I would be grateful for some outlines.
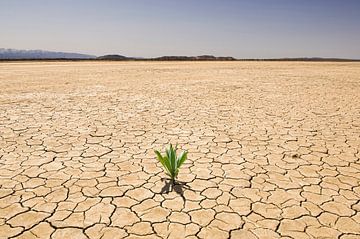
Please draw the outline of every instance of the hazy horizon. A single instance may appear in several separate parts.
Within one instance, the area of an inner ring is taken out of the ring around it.
[[[232,56],[238,58],[322,57],[330,57],[360,59],[360,1],[320,0],[315,1],[257,0],[249,1],[221,0],[177,1],[172,0],[136,1],[125,0],[121,1],[80,0],[75,2],[67,0],[57,1],[36,0],[32,1],[20,0],[1,0],[0,5],[0,26],[2,30],[0,41],[0,48],[70,52],[95,55],[116,54],[138,57],[154,57],[166,55],[198,55],[209,54],[219,56]]]

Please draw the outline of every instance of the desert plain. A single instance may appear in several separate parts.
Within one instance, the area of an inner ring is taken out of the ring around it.
[[[247,238],[330,238],[353,239],[360,237],[360,63],[315,62],[4,62],[0,63],[0,238],[88,238],[92,239],[139,238]],[[180,170],[177,185],[170,191],[167,176],[155,158],[154,149],[163,150],[170,143],[179,144],[179,148],[189,150],[189,158]]]

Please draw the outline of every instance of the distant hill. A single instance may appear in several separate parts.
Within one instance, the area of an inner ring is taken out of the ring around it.
[[[98,57],[95,59],[102,60],[131,60],[136,58],[127,57],[122,55],[111,54],[113,55],[106,55]]]
[[[199,56],[165,56],[154,58],[149,59],[149,60],[168,61],[232,61],[236,60],[235,58],[231,57],[216,57],[212,55],[203,55]]]
[[[62,52],[58,52],[39,50],[24,50],[10,49],[0,48],[0,59],[94,59],[96,56],[86,54],[72,53]]]
[[[152,58],[144,58],[128,57],[121,55],[105,55],[95,58],[98,60],[120,60],[118,61],[127,60],[139,60],[160,61],[231,61],[236,60],[235,58],[231,57],[216,57],[211,55],[191,56],[164,56]]]

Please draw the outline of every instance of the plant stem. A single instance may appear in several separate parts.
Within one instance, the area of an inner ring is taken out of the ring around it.
[[[175,183],[175,179],[173,178],[170,179],[171,191],[174,189]]]

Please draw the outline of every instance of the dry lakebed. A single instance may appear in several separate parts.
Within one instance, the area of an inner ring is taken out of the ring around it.
[[[37,62],[0,62],[0,238],[106,239],[125,238],[247,238],[330,238],[353,239],[360,237],[360,63],[318,62],[121,62],[78,61]],[[179,171],[178,182],[173,188],[169,188],[168,179],[154,153],[155,149],[163,151],[169,143],[178,144],[180,149],[189,150],[188,159]]]

